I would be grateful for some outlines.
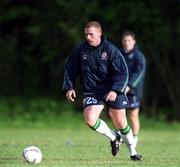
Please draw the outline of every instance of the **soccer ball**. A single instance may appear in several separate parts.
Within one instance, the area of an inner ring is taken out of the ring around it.
[[[24,158],[26,162],[33,164],[37,164],[41,162],[42,158],[42,153],[40,149],[38,147],[34,146],[26,146],[28,147],[24,148],[23,153],[22,152],[23,158]]]

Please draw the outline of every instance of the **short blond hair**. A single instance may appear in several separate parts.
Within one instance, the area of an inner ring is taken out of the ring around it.
[[[85,26],[85,30],[87,28],[94,27],[100,30],[101,34],[102,33],[102,29],[101,24],[97,21],[89,21]]]

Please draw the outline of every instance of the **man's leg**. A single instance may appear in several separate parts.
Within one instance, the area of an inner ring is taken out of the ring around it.
[[[119,129],[121,133],[121,135],[124,141],[127,145],[129,149],[131,158],[133,160],[139,160],[142,158],[137,154],[134,144],[134,140],[132,131],[130,127],[127,122],[126,116],[126,112],[125,109],[114,109],[110,108],[109,111],[111,114],[111,116],[113,120],[113,122],[117,129]]]
[[[116,136],[115,132],[111,130],[105,122],[101,119],[99,119],[99,118],[104,106],[102,105],[91,105],[87,107],[84,110],[84,114],[85,120],[87,124],[89,127],[97,132],[106,136],[109,138],[112,144],[112,153],[114,156],[118,153],[119,149],[119,144],[116,138]]]
[[[132,109],[128,112],[128,116],[131,123],[131,126],[134,137],[134,143],[136,147],[138,140],[138,135],[140,127],[139,114],[139,108],[134,108],[136,109]]]

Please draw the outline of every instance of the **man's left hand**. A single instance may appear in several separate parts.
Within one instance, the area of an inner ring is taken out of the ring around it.
[[[115,101],[117,96],[117,93],[115,91],[111,91],[107,94],[106,99],[106,101]]]

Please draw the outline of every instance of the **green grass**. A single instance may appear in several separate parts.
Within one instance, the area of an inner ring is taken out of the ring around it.
[[[111,155],[109,141],[105,136],[102,136],[88,128],[81,119],[79,122],[71,120],[73,122],[69,124],[64,121],[58,123],[57,127],[51,125],[50,127],[46,126],[36,126],[42,124],[37,124],[26,127],[5,127],[0,129],[0,167],[21,167],[32,166],[23,161],[21,153],[24,147],[28,145],[35,145],[41,148],[43,155],[43,159],[40,164],[34,166],[51,167],[117,167],[166,167],[179,167],[180,165],[179,151],[180,147],[180,132],[179,134],[180,127],[178,126],[163,124],[156,124],[155,121],[151,128],[145,127],[141,129],[140,140],[138,147],[138,151],[143,155],[143,162],[132,162],[129,157],[128,151],[124,143],[121,148],[121,153],[114,157]]]
[[[124,143],[122,146],[121,152],[116,158],[111,155],[109,140],[104,136],[102,136],[88,128],[83,121],[83,114],[79,111],[74,111],[74,107],[65,101],[60,101],[49,98],[26,98],[24,99],[12,97],[13,98],[0,98],[0,167],[20,167],[33,166],[23,161],[22,152],[25,147],[29,145],[39,146],[43,153],[43,159],[40,164],[34,166],[51,167],[128,167],[179,167],[180,165],[179,151],[180,147],[180,124],[176,123],[166,123],[161,120],[148,119],[141,116],[141,126],[140,141],[138,146],[138,150],[143,156],[143,162],[132,162],[129,157],[128,151]],[[107,118],[105,113],[102,118]]]

